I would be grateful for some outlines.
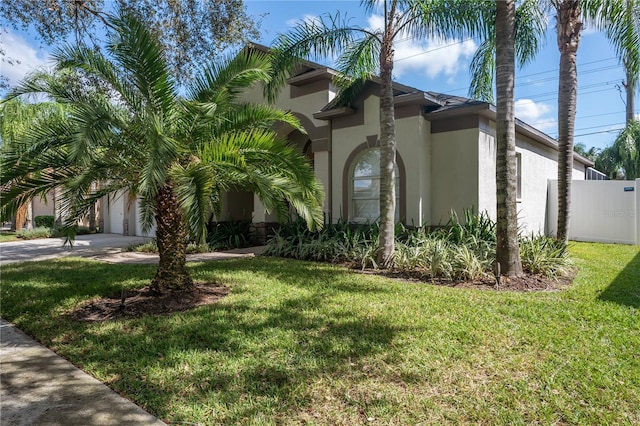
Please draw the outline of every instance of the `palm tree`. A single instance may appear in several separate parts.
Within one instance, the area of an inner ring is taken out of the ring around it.
[[[551,4],[556,9],[557,25],[557,40],[560,53],[560,65],[558,103],[558,144],[559,148],[558,165],[558,211],[557,240],[567,242],[570,217],[571,183],[573,164],[573,149],[575,117],[577,104],[577,73],[576,56],[580,41],[583,14],[595,23],[597,27],[604,30],[613,43],[618,55],[624,63],[626,76],[625,86],[627,94],[627,124],[634,119],[634,96],[640,68],[640,7],[636,0],[615,1],[603,0],[552,0]]]
[[[21,140],[21,147],[2,153],[0,184],[9,188],[2,201],[2,212],[6,214],[22,201],[57,186],[63,187],[61,196],[68,214],[65,222],[72,235],[72,224],[99,198],[125,190],[141,199],[141,218],[144,229],[149,230],[155,220],[160,262],[151,287],[159,293],[192,288],[192,280],[186,267],[186,247],[189,237],[200,243],[205,240],[207,222],[212,212],[220,211],[220,193],[232,187],[256,191],[267,208],[284,218],[292,205],[311,228],[321,227],[323,192],[307,161],[284,141],[277,138],[271,126],[278,120],[300,129],[297,120],[290,114],[268,106],[240,103],[242,92],[257,82],[267,83],[271,64],[266,55],[245,50],[234,58],[210,64],[186,89],[186,97],[180,96],[157,41],[136,18],[123,14],[108,19],[112,29],[107,49],[109,56],[78,46],[67,46],[54,52],[57,73],[36,73],[14,90],[11,96],[40,92],[67,106],[68,112],[63,119],[40,117]],[[67,83],[69,81],[98,82],[97,86]],[[91,190],[95,182],[101,182],[99,189]]]
[[[579,45],[582,26],[581,7],[580,0],[554,0],[552,3],[556,10],[557,28],[557,42],[560,53],[560,62],[558,100],[558,206],[557,240],[567,243],[570,217],[571,183],[573,170],[573,148],[575,119],[577,104],[577,68],[576,57]]]
[[[633,119],[618,136],[611,147],[606,149],[612,149],[611,154],[615,160],[615,164],[624,172],[624,178],[628,180],[632,180],[640,178],[640,122]]]
[[[617,55],[623,63],[625,70],[625,80],[623,84],[626,94],[626,122],[629,123],[635,119],[635,95],[640,73],[640,0],[625,0],[605,2],[601,5],[597,3],[593,6],[600,7],[600,14],[604,22],[602,25],[607,36],[613,44]]]
[[[38,116],[51,115],[56,116],[60,116],[63,112],[62,106],[50,102],[32,103],[27,103],[23,102],[19,99],[14,99],[4,102],[0,102],[0,149],[5,150],[19,146],[17,141],[25,134],[32,125],[33,120]],[[22,229],[29,215],[30,203],[31,200],[26,200],[17,207],[12,222],[12,228],[16,230]]]
[[[284,86],[287,73],[292,71],[304,58],[338,56],[336,69],[342,74],[335,81],[342,90],[336,103],[347,104],[367,79],[379,71],[380,83],[380,168],[381,172],[380,189],[380,221],[379,250],[377,256],[378,265],[383,268],[390,266],[394,250],[395,200],[395,187],[396,141],[392,78],[394,61],[393,43],[400,35],[410,37],[421,37],[429,34],[448,35],[462,32],[473,19],[465,19],[475,8],[467,2],[456,2],[459,8],[448,8],[445,0],[362,0],[361,4],[367,12],[382,11],[385,25],[380,29],[370,29],[351,24],[347,19],[339,14],[326,16],[307,22],[301,22],[293,29],[277,38],[272,48],[275,76],[265,91],[268,98],[273,101],[280,88]]]
[[[494,78],[496,69],[496,27],[496,7],[497,3],[493,0],[474,3],[477,11],[477,22],[472,34],[483,37],[480,45],[475,53],[470,66],[471,76],[471,81],[469,89],[469,96],[486,102],[493,103]],[[523,0],[516,5],[515,18],[515,57],[520,68],[532,61],[539,50],[547,28],[547,20],[544,14],[544,9],[538,0]]]
[[[497,212],[496,235],[497,239],[496,252],[497,272],[512,276],[521,275],[523,271],[519,252],[517,219],[516,192],[515,120],[514,109],[515,55],[515,29],[516,13],[515,0],[496,0],[495,32],[496,60],[496,95],[497,99],[496,122],[496,134],[497,156],[496,168]]]
[[[631,180],[640,178],[640,121],[633,120],[620,132],[613,144],[600,151],[595,159],[595,164],[596,168],[604,173],[611,179],[626,179]]]
[[[476,4],[480,14],[476,31],[483,39],[471,63],[472,82],[469,89],[470,96],[489,102],[493,102],[493,84],[495,75],[497,104],[496,115],[496,143],[497,147],[496,170],[496,208],[497,212],[496,237],[496,269],[499,274],[510,276],[517,276],[523,273],[518,243],[516,169],[514,98],[515,64],[516,60],[522,66],[533,59],[539,48],[539,43],[546,29],[546,22],[543,11],[536,0],[524,0],[516,7],[515,1],[492,0]]]

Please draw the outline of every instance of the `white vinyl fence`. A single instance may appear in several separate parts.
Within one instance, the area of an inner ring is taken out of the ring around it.
[[[640,244],[640,179],[633,181],[616,181],[572,180],[571,211],[569,234],[569,239],[579,241],[604,242],[630,244]],[[558,193],[557,180],[548,180],[547,222],[547,235],[555,235],[557,227],[557,197]]]

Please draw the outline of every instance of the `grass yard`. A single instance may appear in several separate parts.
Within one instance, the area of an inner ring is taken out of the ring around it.
[[[640,422],[640,247],[580,243],[573,245],[570,253],[581,270],[572,287],[563,292],[517,293],[456,289],[398,282],[329,265],[269,258],[247,259],[195,264],[190,269],[199,281],[217,281],[231,287],[230,295],[213,305],[165,317],[147,317],[103,323],[78,323],[64,315],[79,303],[98,296],[147,284],[155,272],[152,265],[111,265],[77,258],[2,266],[1,315],[166,422],[213,424],[508,424],[636,424]]]
[[[0,231],[0,243],[7,242],[18,241],[18,238],[15,232],[9,231]]]

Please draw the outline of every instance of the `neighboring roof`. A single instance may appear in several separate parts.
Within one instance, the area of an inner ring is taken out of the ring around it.
[[[495,121],[496,109],[495,105],[483,101],[430,91],[423,91],[413,87],[393,82],[394,96],[394,105],[399,106],[415,104],[424,106],[425,118],[431,121],[473,114],[481,115]],[[305,84],[322,79],[332,78],[340,73],[333,69],[311,61],[303,60],[301,72],[287,80],[290,85],[298,85]],[[548,147],[558,150],[558,145],[555,139],[521,120],[516,118],[516,131]],[[333,100],[323,107],[320,111],[313,114],[316,119],[328,120],[337,117],[353,114],[354,110],[349,107],[339,106]],[[594,162],[574,152],[574,159],[589,167],[594,167]],[[253,48],[265,52],[270,52],[269,47],[256,43],[249,43],[245,48]],[[368,80],[376,84],[380,84],[380,77],[374,76]]]

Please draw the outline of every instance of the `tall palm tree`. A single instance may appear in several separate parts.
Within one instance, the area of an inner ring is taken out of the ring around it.
[[[515,49],[516,11],[515,0],[496,0],[495,33],[496,59],[496,95],[497,99],[496,120],[496,143],[497,147],[496,176],[497,201],[496,258],[499,273],[511,276],[515,276],[523,274],[518,242],[517,212],[516,201],[516,178],[514,93],[515,75]]]
[[[614,46],[617,55],[623,63],[625,70],[625,79],[624,84],[626,95],[626,121],[628,125],[635,117],[635,96],[640,74],[640,1],[636,0],[609,1],[601,5],[604,30],[607,36]]]
[[[211,64],[186,88],[186,97],[180,96],[157,41],[136,18],[123,14],[108,19],[113,28],[107,47],[108,57],[83,47],[66,46],[53,53],[57,70],[55,74],[40,73],[32,76],[13,91],[12,96],[33,93],[43,93],[69,108],[63,120],[40,117],[21,141],[22,147],[2,154],[0,184],[9,188],[2,200],[2,212],[6,214],[24,199],[60,185],[69,229],[96,199],[125,190],[141,199],[141,220],[145,229],[150,229],[155,219],[160,262],[151,287],[159,293],[192,288],[192,280],[186,267],[186,247],[189,236],[197,242],[205,241],[206,225],[211,213],[220,210],[220,193],[234,186],[255,191],[268,209],[283,217],[292,205],[312,229],[322,226],[323,192],[308,162],[272,130],[274,122],[283,121],[300,130],[297,120],[290,114],[268,106],[240,103],[242,92],[257,82],[267,83],[271,71],[267,55],[245,51],[234,58]],[[98,81],[98,86],[67,84],[68,80],[86,82]],[[91,190],[94,182],[102,183],[99,189]]]
[[[473,33],[482,39],[470,65],[471,77],[469,92],[470,97],[493,103],[494,80],[496,68],[495,62],[496,58],[496,9],[497,3],[493,0],[487,0],[480,2],[474,3],[478,14],[476,26]],[[534,59],[540,47],[547,28],[547,22],[543,5],[537,0],[522,0],[516,4],[515,19],[515,58],[521,68]]]
[[[603,29],[613,43],[617,53],[625,65],[627,100],[627,124],[634,119],[634,96],[640,68],[640,4],[635,0],[614,1],[608,0],[551,0],[551,4],[556,11],[557,23],[557,40],[560,53],[560,67],[558,101],[558,144],[559,148],[558,165],[558,211],[557,240],[567,242],[570,217],[571,183],[573,164],[574,127],[577,102],[577,73],[576,56],[580,41],[580,34],[582,27],[582,15],[594,22],[598,28]]]
[[[497,102],[496,119],[496,143],[497,147],[496,170],[496,197],[497,225],[496,263],[501,275],[516,276],[523,273],[518,243],[515,133],[514,97],[515,65],[516,60],[522,66],[533,59],[539,48],[541,39],[546,29],[546,20],[537,0],[522,0],[517,6],[515,1],[490,0],[475,4],[480,14],[476,31],[483,39],[471,62],[472,83],[469,90],[470,96],[489,102],[493,102],[493,85],[495,77]]]
[[[475,9],[467,2],[459,1],[459,8],[447,8],[445,0],[361,0],[361,4],[367,12],[382,12],[384,23],[383,29],[371,29],[351,24],[346,18],[338,13],[310,21],[303,21],[288,32],[279,36],[272,46],[275,76],[266,90],[267,97],[273,100],[285,83],[287,73],[293,70],[303,58],[338,56],[336,69],[342,74],[336,81],[342,90],[337,103],[347,104],[366,80],[378,72],[380,79],[380,168],[381,172],[380,189],[380,221],[379,250],[377,256],[378,265],[383,268],[390,265],[394,250],[395,194],[396,137],[392,79],[394,60],[393,42],[400,36],[417,37],[433,34],[444,36],[462,32],[473,19],[462,19]]]
[[[577,55],[582,27],[581,0],[554,0],[552,3],[556,10],[557,28],[557,43],[560,54],[560,61],[558,101],[558,218],[556,238],[560,241],[568,242],[568,237],[570,216],[571,184],[573,169],[573,150],[575,119],[577,104]]]

